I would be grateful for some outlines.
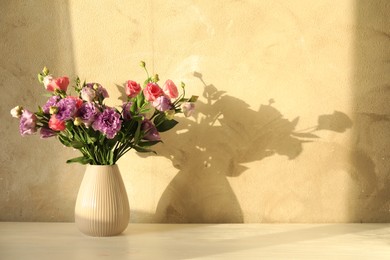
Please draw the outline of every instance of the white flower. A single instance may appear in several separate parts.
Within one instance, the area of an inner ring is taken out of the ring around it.
[[[43,83],[45,87],[46,90],[49,84],[50,84],[53,79],[54,78],[50,75],[46,76],[43,78]]]
[[[81,91],[81,98],[86,101],[88,102],[92,102],[95,98],[96,97],[96,93],[94,89],[86,86],[87,87],[83,87]]]
[[[13,108],[10,112],[12,116],[12,117],[16,118],[20,118],[23,112],[23,107],[19,106],[17,106]]]

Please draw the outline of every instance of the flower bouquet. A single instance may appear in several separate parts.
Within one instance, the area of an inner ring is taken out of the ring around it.
[[[194,110],[194,103],[198,97],[185,98],[185,84],[181,83],[181,95],[172,80],[166,80],[162,87],[158,86],[159,79],[158,75],[150,76],[143,61],[140,66],[145,70],[147,77],[142,86],[134,81],[128,80],[125,85],[126,99],[121,107],[117,108],[105,105],[104,100],[109,97],[106,89],[100,83],[81,83],[78,76],[73,87],[76,92],[72,95],[68,93],[69,77],[62,77],[54,78],[46,67],[38,75],[39,82],[44,85],[50,97],[42,107],[38,106],[38,112],[32,112],[19,106],[11,110],[12,116],[20,119],[19,130],[22,136],[34,134],[39,130],[42,138],[56,137],[64,145],[79,150],[82,156],[68,160],[67,163],[77,162],[82,164],[101,165],[113,165],[127,152],[132,149],[138,152],[154,152],[149,148],[161,141],[160,133],[171,129],[178,123],[174,118],[175,114],[182,113],[186,116],[190,116]]]

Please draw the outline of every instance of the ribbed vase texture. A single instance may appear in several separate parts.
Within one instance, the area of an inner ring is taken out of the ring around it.
[[[126,190],[117,165],[88,165],[78,193],[75,209],[75,221],[77,226],[82,233],[91,236],[113,236],[122,233],[128,226],[130,211]]]

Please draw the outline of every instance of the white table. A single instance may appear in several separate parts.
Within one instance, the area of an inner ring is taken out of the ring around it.
[[[121,236],[98,238],[85,236],[78,231],[74,223],[18,223],[0,222],[0,260],[48,259],[53,260],[65,259],[69,260],[78,259],[217,259],[366,259],[390,259],[390,224],[169,224],[131,224]]]

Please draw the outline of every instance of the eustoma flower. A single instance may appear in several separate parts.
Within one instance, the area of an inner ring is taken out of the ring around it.
[[[187,102],[183,103],[181,107],[183,112],[186,117],[188,117],[192,115],[195,109],[195,104],[192,102]]]
[[[172,108],[172,104],[170,100],[167,96],[160,96],[155,99],[152,104],[156,109],[163,112],[171,109]]]
[[[65,121],[60,120],[55,116],[57,115],[52,115],[48,123],[49,128],[55,131],[61,131],[65,130],[66,126],[65,125]]]
[[[132,98],[137,96],[141,91],[140,83],[139,85],[137,82],[130,80],[128,80],[125,87],[125,92],[128,97]]]
[[[115,111],[115,109],[111,108],[106,108],[103,112],[98,115],[96,119],[92,125],[92,128],[97,131],[99,131],[106,135],[107,139],[113,139],[119,131],[121,128],[121,124],[122,122],[120,118],[120,114]]]
[[[48,75],[50,76],[46,76],[43,81],[44,83],[45,88],[49,91],[52,92],[57,89],[64,91],[66,91],[69,84],[69,78],[67,77],[52,78],[52,76]]]
[[[95,90],[95,92],[96,98],[104,99],[109,97],[109,95],[107,91],[101,84],[97,83],[87,83],[85,87],[83,88],[89,88]]]
[[[53,96],[49,98],[49,99],[43,107],[43,109],[44,113],[48,114],[50,111],[50,107],[52,107],[56,106],[57,102],[61,99],[60,98],[59,96]]]
[[[176,86],[172,80],[167,80],[164,85],[163,88],[164,93],[171,98],[177,98],[178,96],[178,90]]]
[[[94,89],[90,87],[83,87],[81,91],[81,98],[86,101],[89,102],[95,101],[94,100],[96,96],[96,93]]]
[[[88,127],[94,122],[99,112],[94,103],[90,102],[86,102],[85,104],[84,102],[78,111],[78,115],[81,119],[84,124]]]
[[[25,109],[22,114],[20,118],[19,129],[19,131],[22,136],[29,135],[30,135],[36,132],[37,130],[36,121],[37,123],[37,118],[34,113],[31,112]]]
[[[77,102],[74,98],[68,97],[67,98],[61,99],[56,105],[56,106],[58,109],[56,116],[57,119],[63,121],[70,119],[74,116],[77,110]]]
[[[52,137],[56,135],[56,132],[48,128],[44,127],[43,126],[40,130],[40,134],[41,138],[47,138]]]
[[[23,107],[19,106],[17,106],[13,108],[10,112],[12,116],[12,117],[16,118],[20,118],[22,116],[23,112]]]
[[[130,109],[133,103],[131,102],[127,102],[122,105],[123,112],[122,110],[122,113],[123,119],[127,121],[127,120],[131,120],[131,114]]]
[[[164,93],[162,89],[157,85],[159,84],[153,83],[148,83],[144,89],[143,92],[144,95],[147,100],[148,101],[150,102],[156,100],[158,97],[163,95]]]
[[[172,80],[166,80],[161,88],[158,83],[160,80],[158,74],[150,77],[144,62],[140,63],[146,72],[147,78],[141,86],[137,81],[127,80],[124,86],[125,95],[121,108],[116,109],[105,104],[105,99],[109,97],[107,90],[98,83],[81,83],[80,78],[76,78],[73,85],[75,95],[68,94],[69,77],[63,77],[53,78],[46,67],[38,75],[39,82],[44,85],[45,89],[50,92],[50,97],[42,107],[38,106],[38,111],[34,113],[17,106],[10,111],[12,116],[19,119],[19,131],[22,136],[33,134],[39,131],[41,139],[55,136],[64,146],[71,147],[80,151],[82,155],[67,161],[69,163],[76,162],[84,164],[105,165],[114,165],[126,153],[131,150],[138,152],[152,152],[151,147],[161,141],[160,133],[170,130],[179,122],[175,120],[175,115],[182,112],[187,116],[192,115],[197,97],[185,98],[184,83],[181,84],[183,94],[179,95],[177,87]]]
[[[145,119],[142,123],[141,129],[143,130],[145,134],[143,138],[144,139],[151,141],[157,141],[161,140],[159,133],[153,123],[149,120]]]

